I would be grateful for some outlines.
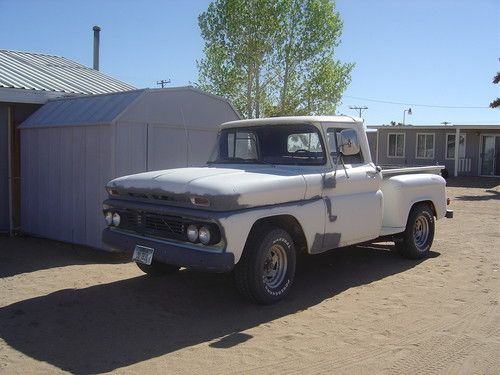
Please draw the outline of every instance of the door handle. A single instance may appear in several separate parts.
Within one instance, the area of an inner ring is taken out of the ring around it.
[[[381,168],[380,166],[376,166],[375,171],[367,171],[366,174],[371,177],[375,177],[377,175],[381,172]]]

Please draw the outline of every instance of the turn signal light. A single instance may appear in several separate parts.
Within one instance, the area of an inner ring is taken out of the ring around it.
[[[192,204],[200,206],[209,206],[210,204],[209,199],[205,197],[201,197],[195,196],[196,197],[191,197],[191,200]]]
[[[107,191],[110,196],[115,196],[119,195],[119,191],[116,189],[108,187],[109,188],[106,188]]]

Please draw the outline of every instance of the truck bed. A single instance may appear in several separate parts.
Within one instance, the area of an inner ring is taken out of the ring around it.
[[[423,173],[432,174],[436,174],[440,175],[445,166],[441,165],[436,165],[434,166],[407,167],[382,167],[382,174],[384,178],[388,178],[395,175],[410,174],[418,174]]]

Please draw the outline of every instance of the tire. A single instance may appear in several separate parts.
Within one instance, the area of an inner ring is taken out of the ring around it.
[[[289,234],[285,230],[278,228],[274,228],[266,231],[258,230],[252,234],[244,250],[242,257],[235,268],[235,277],[236,285],[240,293],[246,298],[253,302],[261,304],[272,304],[284,298],[289,292],[292,285],[295,274],[296,262],[296,254],[294,242]]]
[[[149,276],[159,276],[176,273],[180,268],[180,267],[173,265],[158,262],[153,260],[150,266],[142,263],[136,262],[137,267]]]
[[[433,242],[435,226],[435,222],[432,208],[427,203],[422,203],[413,207],[408,218],[406,228],[401,241],[395,242],[395,246],[402,256],[411,259],[421,259],[428,255]]]

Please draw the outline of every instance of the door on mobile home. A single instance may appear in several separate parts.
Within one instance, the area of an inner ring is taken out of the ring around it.
[[[500,136],[490,135],[483,135],[481,145],[481,175],[490,176],[500,176]]]

